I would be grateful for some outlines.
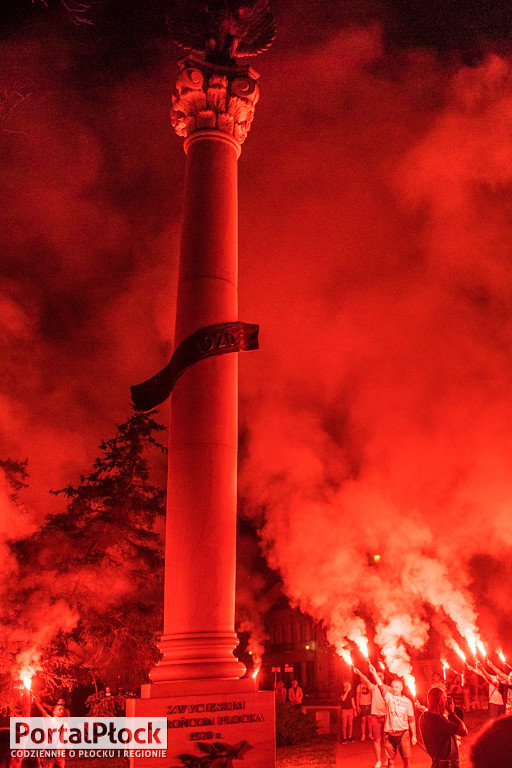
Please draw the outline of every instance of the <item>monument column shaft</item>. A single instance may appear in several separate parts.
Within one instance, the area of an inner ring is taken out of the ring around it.
[[[219,14],[207,7],[209,36],[203,59],[192,56],[180,62],[170,117],[177,134],[185,139],[186,165],[185,192],[173,359],[169,365],[142,386],[142,402],[162,402],[176,359],[186,363],[169,385],[172,390],[169,444],[165,567],[164,632],[158,645],[163,657],[150,672],[151,685],[141,686],[141,698],[127,701],[128,716],[164,716],[167,720],[167,750],[158,758],[132,757],[131,768],[144,768],[150,759],[154,768],[167,768],[190,757],[197,762],[245,759],[248,768],[270,768],[275,765],[274,696],[272,691],[259,692],[254,675],[243,677],[246,667],[232,655],[239,641],[234,630],[235,608],[238,415],[238,352],[257,348],[254,336],[235,346],[231,324],[257,334],[257,326],[238,322],[238,240],[237,163],[241,146],[250,128],[258,98],[257,74],[250,67],[238,64],[231,55],[240,41],[235,37],[226,49],[225,19],[232,13],[226,8],[220,28]],[[243,29],[270,45],[274,32],[273,19],[267,6],[249,1],[243,21]],[[179,358],[180,350],[188,344],[192,352]],[[182,713],[205,712],[198,717]],[[195,358],[193,353],[196,342],[199,355]],[[219,50],[212,51],[212,39]],[[188,21],[183,32],[189,35]],[[151,385],[144,396],[144,385]]]
[[[230,354],[204,359],[185,371],[173,389],[170,428],[166,546],[164,635],[159,645],[165,657],[151,675],[153,681],[204,678],[239,678],[245,669],[232,653],[238,642],[234,630],[236,534],[238,355]],[[214,129],[194,132],[185,142],[186,160],[185,197],[176,318],[175,346],[201,327],[238,320],[237,257],[238,244],[237,203],[237,162],[241,147],[233,137]]]

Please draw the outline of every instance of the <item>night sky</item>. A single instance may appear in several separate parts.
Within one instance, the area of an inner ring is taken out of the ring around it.
[[[240,317],[260,324],[261,351],[241,356],[241,421],[246,442],[240,476],[244,512],[258,526],[270,563],[281,572],[289,597],[333,627],[333,640],[361,628],[356,612],[370,618],[383,646],[400,635],[419,649],[429,634],[422,604],[434,607],[436,631],[449,637],[477,624],[492,648],[507,642],[512,531],[512,222],[512,8],[506,2],[359,2],[290,2],[275,3],[278,34],[272,49],[250,62],[260,74],[261,99],[240,160]],[[92,1],[87,16],[94,24],[74,24],[60,2],[34,3],[15,3],[3,20],[0,47],[0,92],[2,96],[0,245],[2,376],[0,380],[1,458],[28,459],[31,483],[27,498],[35,521],[59,502],[46,492],[74,481],[89,468],[99,442],[130,414],[129,387],[162,368],[171,352],[185,156],[168,118],[180,51],[168,42],[163,2]],[[3,524],[3,538],[28,526],[24,517]],[[368,570],[368,553],[381,552],[382,566]]]

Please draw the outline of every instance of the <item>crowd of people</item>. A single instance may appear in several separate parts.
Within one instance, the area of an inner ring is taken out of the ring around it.
[[[293,680],[290,688],[287,690],[282,680],[278,680],[275,685],[274,689],[275,693],[276,703],[281,704],[288,702],[295,707],[302,707],[303,699],[303,690],[299,685],[297,680]]]
[[[432,768],[459,768],[459,744],[469,734],[464,720],[466,712],[487,709],[489,722],[472,744],[470,751],[472,768],[512,768],[512,673],[505,672],[486,658],[485,663],[476,661],[473,666],[467,666],[463,675],[445,668],[442,673],[434,670],[427,681],[426,705],[419,702],[404,686],[403,681],[397,677],[381,678],[372,664],[368,663],[368,674],[354,667],[354,678],[343,682],[340,696],[337,739],[341,746],[354,741],[354,723],[358,720],[357,739],[371,742],[375,759],[374,768],[392,768],[399,754],[403,768],[410,768],[411,748],[418,743],[430,757]],[[303,708],[303,690],[295,679],[288,690],[282,681],[277,681],[275,688],[276,701]]]
[[[508,676],[494,666],[494,675],[490,675],[482,665],[477,662],[475,667],[467,666],[464,676],[449,670],[446,675],[446,680],[438,673],[434,673],[431,685],[441,686],[456,702],[465,712],[489,709],[489,704],[499,704],[500,708],[499,714],[492,706],[490,710],[490,716],[495,717],[505,713],[506,700],[499,691],[499,684],[508,686]],[[489,677],[496,677],[500,675],[500,679],[496,690],[489,691]],[[509,704],[509,709],[512,709],[512,700]],[[486,662],[492,668],[492,662]]]
[[[504,672],[487,659],[485,665],[477,661],[464,677],[454,674],[447,676],[434,671],[429,682],[426,706],[411,696],[404,695],[403,681],[396,677],[385,683],[372,664],[368,663],[368,676],[355,667],[354,672],[359,678],[354,698],[352,682],[344,683],[341,695],[339,741],[343,744],[352,740],[352,725],[354,716],[361,715],[361,740],[365,741],[367,732],[372,741],[376,760],[374,768],[393,768],[396,757],[400,755],[404,768],[410,768],[411,747],[417,743],[416,723],[418,723],[423,748],[432,760],[432,768],[459,768],[459,744],[469,734],[464,719],[464,710],[470,711],[487,705],[489,723],[475,739],[470,752],[473,768],[512,768],[512,673]],[[478,701],[479,678],[485,682],[485,701]],[[344,716],[347,700],[352,702],[352,712],[347,724]],[[369,707],[369,721],[367,708],[361,709],[361,700]]]
[[[353,716],[361,715],[361,740],[371,739],[376,757],[375,768],[383,766],[393,767],[396,756],[400,754],[404,768],[410,767],[411,746],[417,743],[415,708],[420,711],[419,727],[425,750],[430,756],[433,768],[459,768],[459,741],[468,734],[462,708],[455,703],[452,680],[447,682],[435,673],[432,678],[425,706],[403,694],[403,680],[394,677],[387,686],[370,662],[368,676],[355,668],[359,680],[354,693],[352,683],[347,680],[343,686],[340,708],[340,742],[345,743],[352,741]],[[474,739],[470,749],[471,768],[512,768],[512,715],[491,708],[490,712],[494,715]],[[40,762],[27,757],[23,760],[11,758],[9,746],[9,728],[2,728],[0,732],[0,768],[39,768]],[[275,686],[276,701],[302,708],[303,690],[295,679],[288,691],[281,680]],[[64,700],[60,699],[53,708],[40,706],[47,717],[61,718],[70,715]],[[488,681],[489,697],[492,697],[492,688],[501,683],[499,676],[492,675]],[[42,763],[53,768],[64,768],[64,759]]]
[[[404,694],[403,680],[396,677],[385,683],[373,665],[368,662],[368,675],[354,667],[358,682],[355,688],[351,681],[344,681],[340,699],[338,740],[342,745],[353,741],[354,718],[360,717],[361,741],[372,741],[375,758],[375,768],[392,768],[399,753],[404,768],[410,768],[411,749],[418,741],[416,726],[417,720],[424,748],[431,759],[431,768],[459,768],[459,741],[468,735],[463,712],[473,710],[471,697],[465,699],[463,681],[456,675],[445,677],[434,671],[430,679],[426,706]],[[487,661],[494,674],[489,673],[478,661],[469,672],[485,680],[489,721],[474,739],[469,751],[472,768],[512,768],[512,713],[507,713],[511,701],[512,677]],[[8,737],[9,728],[0,729],[0,768],[41,768],[40,760],[11,760]],[[293,680],[289,690],[280,679],[275,686],[276,703],[286,704],[303,709],[303,691],[297,680]],[[70,715],[63,698],[52,707],[36,702],[43,715],[59,720]],[[65,754],[42,763],[43,768],[64,768]]]

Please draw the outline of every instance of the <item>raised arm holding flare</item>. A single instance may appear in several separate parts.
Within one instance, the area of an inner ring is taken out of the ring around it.
[[[504,672],[488,659],[487,658],[487,663],[496,674],[500,682],[508,685],[509,681],[509,675]]]
[[[388,768],[393,766],[397,750],[401,753],[404,768],[409,768],[409,763],[411,751],[411,744],[417,744],[415,716],[412,703],[410,699],[402,695],[403,683],[400,679],[394,679],[391,684],[391,690],[387,689],[373,665],[369,662],[368,668],[375,681],[371,686],[372,693],[376,688],[384,702],[383,731],[382,745],[384,749],[384,755]],[[381,764],[380,756],[377,758],[376,768],[380,768]]]
[[[381,768],[383,753],[383,743],[386,708],[386,704],[378,684],[355,667],[354,671],[367,686],[371,692],[371,712],[370,716],[372,740],[376,760],[374,768]],[[390,690],[386,685],[385,689]]]
[[[492,720],[505,714],[506,689],[508,682],[508,678],[500,670],[500,675],[492,675],[487,672],[481,663],[477,659],[475,668],[467,664],[468,668],[484,679],[489,685],[488,714]]]

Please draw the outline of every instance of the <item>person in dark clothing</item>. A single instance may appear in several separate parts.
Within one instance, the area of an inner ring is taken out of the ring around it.
[[[427,696],[428,704],[428,710],[421,715],[420,722],[420,729],[426,749],[432,760],[432,768],[459,768],[458,746],[455,736],[467,736],[467,729],[463,721],[455,714],[453,699],[447,697],[444,690],[435,687],[430,689]]]
[[[340,728],[341,732],[340,737],[340,743],[352,742],[353,719],[357,711],[350,681],[344,681],[343,686],[343,691],[340,700]]]
[[[472,746],[470,754],[471,764],[474,768],[509,768],[511,764],[512,748],[512,716],[506,715],[496,720],[489,722],[478,734]]]

